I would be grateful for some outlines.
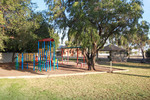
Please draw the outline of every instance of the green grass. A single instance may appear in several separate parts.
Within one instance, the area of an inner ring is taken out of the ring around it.
[[[61,77],[49,78],[26,79],[1,79],[0,82],[0,100],[38,100],[63,99],[86,99],[84,100],[93,99],[101,99],[114,100],[118,99],[118,100],[122,99],[129,100],[149,100],[150,96],[150,64],[130,63],[120,63],[118,64],[112,64],[116,66],[112,66],[114,67],[121,68],[130,70],[128,72],[114,73],[98,74],[94,75],[76,76]]]

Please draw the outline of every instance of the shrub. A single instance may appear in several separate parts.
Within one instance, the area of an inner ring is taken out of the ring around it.
[[[150,57],[150,50],[149,48],[146,52],[146,57]]]

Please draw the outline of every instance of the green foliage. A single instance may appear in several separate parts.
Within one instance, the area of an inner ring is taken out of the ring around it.
[[[5,50],[9,50],[14,52],[15,51],[22,51],[25,47],[28,42],[28,41],[32,35],[32,32],[30,31],[34,26],[35,28],[35,21],[32,21],[30,20],[32,11],[31,4],[30,0],[12,0],[2,0],[1,4],[0,2],[1,10],[0,8],[2,16],[2,21],[5,23],[0,23],[2,25],[3,25],[5,30],[3,34],[9,38],[11,39],[4,39],[6,45],[5,46]],[[3,48],[0,48],[0,49],[4,49],[4,44],[2,44],[3,46]]]
[[[51,39],[52,37],[55,41],[55,51],[57,49],[59,45],[58,46],[59,42],[59,37],[58,33],[55,32],[54,29],[49,29],[49,35]]]
[[[75,45],[71,42],[73,41],[65,41],[65,45],[68,47],[74,46]]]
[[[149,48],[146,52],[146,57],[150,57],[150,50]]]
[[[4,27],[0,28],[0,33],[4,33],[2,34],[0,34],[0,40],[3,40],[1,41],[0,42],[0,49],[3,50],[11,52],[36,52],[37,50],[37,42],[39,39],[48,38],[50,37],[50,30],[54,29],[49,25],[46,15],[46,12],[36,12],[36,13],[32,10],[34,6],[31,2],[31,0],[3,0],[0,4],[0,25],[5,27],[3,32],[3,28]],[[54,34],[52,34],[52,38],[56,39],[56,47],[58,47],[59,39],[58,35]],[[5,41],[5,45],[4,43]]]
[[[90,59],[96,56],[96,52],[102,48],[110,36],[116,35],[121,35],[126,33],[134,29],[135,25],[138,23],[138,19],[142,17],[143,10],[142,8],[142,4],[143,3],[138,0],[129,0],[131,1],[125,0],[88,0],[90,1],[84,0],[77,0],[79,1],[73,0],[66,0],[68,1],[60,0],[45,0],[49,6],[49,10],[50,20],[53,24],[58,30],[58,26],[61,30],[69,30],[67,31],[63,31],[63,35],[65,36],[67,34],[70,41],[75,44],[78,45],[82,46],[84,48],[82,48],[85,54],[86,58]]]
[[[49,26],[48,22],[46,18],[46,14],[45,16],[46,12],[45,11],[41,12],[33,13],[32,18],[32,20],[35,20],[37,24],[35,25],[37,25],[37,29],[34,30],[34,34],[36,34],[37,35],[39,39],[48,38],[49,38],[49,29],[51,28],[52,29],[50,25]]]
[[[144,55],[145,51],[144,47],[149,44],[149,36],[148,38],[150,24],[146,21],[141,21],[141,23],[139,24],[137,24],[136,31],[137,34],[136,35],[134,38],[133,43],[134,41],[134,45],[141,49],[142,55],[144,60],[145,58],[145,53]]]
[[[87,2],[83,0],[81,2],[80,0],[75,2],[74,0],[69,0],[68,2],[51,0],[47,0],[47,2],[50,8],[50,12],[49,12],[51,15],[49,20],[54,21],[54,24],[59,27],[65,29],[69,26],[69,30],[68,33],[69,37],[74,36],[74,39],[71,39],[77,44],[79,44],[84,47],[88,47],[92,45],[95,41],[97,43],[98,47],[101,47],[105,42],[110,35],[115,34],[119,34],[119,32],[123,31],[124,28],[127,28],[132,29],[130,28],[136,24],[133,23],[137,23],[139,17],[140,19],[142,11],[141,4],[141,2],[134,0],[130,0],[132,1],[128,2],[125,0],[113,0],[109,1],[109,4],[106,0],[100,1],[93,0],[91,1],[87,1]],[[130,16],[127,14],[131,12]],[[65,9],[63,8],[66,7]],[[59,9],[59,14],[58,12]]]
[[[116,36],[116,34],[110,37],[109,40],[110,43],[120,45],[118,46],[123,46],[128,52],[130,54],[132,49],[137,49],[139,48],[144,51],[144,47],[149,44],[149,40],[148,36],[149,32],[149,28],[150,24],[146,21],[141,21],[141,22],[136,24],[134,28],[133,26],[133,30],[132,28],[128,33],[120,35],[117,34]]]
[[[4,50],[5,46],[4,44],[4,40],[8,40],[8,37],[2,34],[1,33],[0,31],[0,50]]]

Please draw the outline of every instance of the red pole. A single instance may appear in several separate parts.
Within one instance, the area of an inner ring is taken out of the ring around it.
[[[62,53],[61,52],[62,60],[62,65],[63,63],[63,49],[61,49]]]
[[[77,67],[78,65],[78,47],[77,49]]]

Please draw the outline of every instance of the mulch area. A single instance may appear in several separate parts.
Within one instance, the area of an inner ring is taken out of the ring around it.
[[[52,66],[51,71],[49,68],[46,72],[44,69],[41,71],[38,70],[34,71],[33,70],[33,64],[31,63],[28,64],[28,69],[27,70],[27,65],[25,64],[24,63],[24,67],[22,71],[21,65],[17,71],[15,68],[15,63],[0,63],[0,77],[13,76],[23,76],[44,75],[65,74],[81,73],[91,72],[92,71],[87,70],[87,66],[86,64],[83,66],[82,67],[80,63],[78,66],[77,66],[75,62],[68,62],[68,65],[67,63],[63,63],[65,64],[60,63],[58,68],[58,70],[56,65],[55,71]],[[107,72],[110,71],[110,67],[106,67],[98,65],[95,66],[96,69],[97,70],[92,72]],[[113,71],[124,70],[122,69],[112,68]]]

